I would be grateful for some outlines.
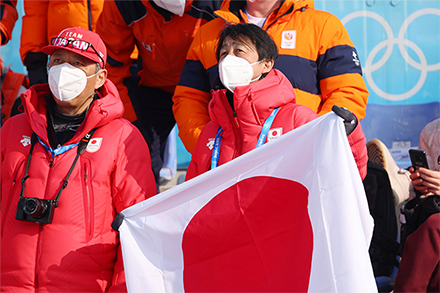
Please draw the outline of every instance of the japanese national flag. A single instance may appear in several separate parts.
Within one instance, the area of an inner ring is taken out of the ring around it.
[[[331,292],[370,292],[377,291],[368,252],[373,226],[360,176],[348,143],[341,118],[333,113],[329,113],[254,150],[230,162],[123,211],[124,220],[119,228],[128,290],[134,292]]]

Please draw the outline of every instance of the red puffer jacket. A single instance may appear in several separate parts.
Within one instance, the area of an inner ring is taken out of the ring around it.
[[[123,113],[123,106],[115,87],[108,79],[100,91],[100,98],[94,101],[77,133],[67,144],[79,142],[91,129],[98,127],[85,151],[79,158],[70,176],[67,186],[62,193],[51,224],[45,224],[15,220],[16,214],[27,159],[29,155],[31,135],[34,131],[45,144],[49,145],[47,130],[47,108],[45,97],[50,95],[49,85],[45,84],[33,86],[21,96],[25,112],[9,119],[0,130],[1,143],[1,291],[12,292],[89,292],[126,291],[125,280],[118,235],[111,227],[112,222],[118,212],[155,194],[156,187],[152,172],[148,148],[140,132],[127,120],[120,118]],[[77,147],[54,157],[45,149],[41,143],[37,141],[32,154],[24,196],[45,199],[55,198],[77,153]]]
[[[296,104],[296,98],[291,83],[278,69],[274,69],[263,79],[247,86],[237,87],[234,92],[234,101],[235,117],[226,95],[226,90],[212,91],[212,98],[209,105],[209,109],[211,121],[203,129],[195,147],[187,173],[186,181],[209,170],[211,162],[213,144],[219,125],[223,130],[218,165],[223,164],[243,154],[255,149],[259,135],[266,120],[275,108],[280,107],[266,138],[271,139],[271,134],[276,130],[278,136],[286,133],[318,117],[316,113],[307,107]],[[365,178],[367,159],[366,140],[359,123],[356,128],[348,137],[361,177]]]

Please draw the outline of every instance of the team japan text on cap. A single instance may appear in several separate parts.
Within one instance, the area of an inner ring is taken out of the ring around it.
[[[107,51],[104,43],[101,39],[99,35],[93,32],[83,28],[79,27],[74,27],[65,29],[59,33],[59,35],[51,40],[51,44],[42,48],[42,50],[45,54],[50,55],[56,50],[60,49],[64,49],[76,53],[89,59],[100,64],[102,68],[105,66],[107,55]]]

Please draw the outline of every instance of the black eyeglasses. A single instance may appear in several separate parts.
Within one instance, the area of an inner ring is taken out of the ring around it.
[[[84,51],[87,51],[90,46],[93,49],[97,55],[101,60],[103,65],[103,67],[105,63],[103,59],[91,43],[88,42],[83,40],[73,39],[69,39],[62,37],[55,37],[51,39],[51,45],[63,47],[67,47],[70,43],[73,48]]]

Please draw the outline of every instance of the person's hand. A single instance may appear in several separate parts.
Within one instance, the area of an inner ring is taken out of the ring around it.
[[[440,196],[440,171],[431,170],[421,167],[416,170],[412,166],[409,170],[411,174],[410,173],[410,178],[414,187],[414,189],[418,191],[423,194],[430,192],[435,195]]]
[[[332,111],[339,116],[344,119],[344,124],[347,136],[351,134],[356,127],[358,123],[357,117],[351,112],[348,109],[335,105],[332,107]]]

